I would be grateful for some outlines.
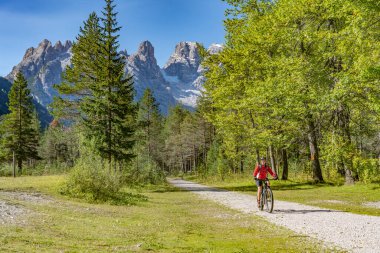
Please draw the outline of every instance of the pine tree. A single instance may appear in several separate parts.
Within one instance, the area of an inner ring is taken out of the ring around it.
[[[92,94],[98,80],[96,71],[97,71],[96,63],[99,56],[99,46],[101,33],[98,15],[93,12],[85,22],[83,28],[80,26],[80,33],[77,37],[77,41],[73,43],[72,52],[73,56],[71,60],[71,66],[68,66],[62,76],[63,82],[55,86],[61,95],[61,97],[55,97],[53,105],[53,113],[56,118],[65,118],[75,120],[82,118],[88,119],[89,115],[87,115],[85,108],[91,107],[93,103],[93,99]]]
[[[18,73],[9,93],[8,97],[9,99],[9,107],[10,113],[6,115],[4,119],[1,123],[2,135],[2,147],[7,151],[3,154],[10,160],[14,152],[17,163],[19,173],[22,173],[22,163],[28,159],[37,159],[38,157],[37,151],[38,141],[37,119],[35,114],[35,110],[32,102],[32,98],[30,95],[30,91],[27,87],[27,82],[22,74]]]
[[[159,106],[155,99],[151,90],[148,87],[144,92],[143,96],[139,103],[139,108],[137,116],[137,121],[140,132],[139,137],[139,142],[144,144],[148,157],[152,159],[156,162],[161,166],[163,164],[160,153],[163,148],[163,141],[161,140],[162,122],[162,117],[160,114],[158,106]]]
[[[117,26],[115,7],[112,0],[106,0],[106,6],[102,12],[103,17],[99,19],[95,13],[91,14],[81,30],[73,49],[73,56],[72,67],[68,68],[64,75],[65,82],[57,87],[63,96],[56,104],[57,115],[78,115],[84,127],[84,133],[87,138],[95,141],[96,150],[101,157],[108,160],[110,170],[112,166],[112,160],[116,171],[117,162],[130,161],[134,156],[132,150],[134,143],[134,135],[136,112],[136,105],[133,101],[134,92],[132,76],[124,77],[125,62],[118,52],[118,33],[121,28]],[[62,108],[67,111],[62,113]]]
[[[130,161],[133,157],[132,149],[134,144],[133,135],[134,137],[136,106],[133,101],[134,90],[133,85],[133,81],[131,76],[124,77],[124,72],[125,62],[119,54],[118,49],[119,45],[118,40],[119,35],[117,34],[122,28],[118,26],[116,18],[117,13],[114,10],[113,0],[106,0],[106,5],[103,11],[100,42],[99,45],[99,54],[96,60],[96,67],[97,84],[93,91],[93,102],[91,106],[86,107],[88,114],[93,120],[88,120],[86,125],[90,130],[91,135],[95,137],[98,149],[102,157],[108,159],[109,168],[111,168],[113,159],[117,161]]]

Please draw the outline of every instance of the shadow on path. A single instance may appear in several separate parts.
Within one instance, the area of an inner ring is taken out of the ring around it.
[[[275,209],[274,212],[276,213],[293,214],[299,214],[316,213],[330,213],[343,212],[345,211],[331,210],[326,209],[308,210],[302,210],[286,209],[287,210],[281,209]]]

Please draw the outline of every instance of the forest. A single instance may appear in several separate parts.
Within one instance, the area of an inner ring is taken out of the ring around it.
[[[161,114],[151,89],[147,89],[139,102],[134,100],[133,76],[124,74],[124,63],[119,51],[120,30],[113,0],[106,0],[104,9],[100,16],[93,11],[83,24],[73,46],[71,64],[62,75],[64,82],[54,85],[60,94],[49,107],[54,119],[46,129],[42,129],[36,115],[27,81],[20,72],[9,92],[9,113],[0,117],[0,176],[42,175],[68,173],[67,183],[60,190],[62,194],[97,201],[113,198],[118,201],[121,188],[126,185],[162,184],[168,176],[194,175],[200,178],[216,177],[223,180],[238,174],[249,178],[255,165],[264,155],[282,180],[299,179],[320,183],[333,181],[347,184],[380,182],[380,3],[376,0],[285,0],[279,1],[225,0],[230,5],[224,21],[226,39],[222,52],[213,55],[198,43],[198,48],[204,69],[205,83],[195,111],[189,111],[180,104],[170,109],[168,115]]]

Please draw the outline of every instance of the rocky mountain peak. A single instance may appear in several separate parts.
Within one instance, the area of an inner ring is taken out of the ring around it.
[[[211,54],[216,54],[222,51],[224,47],[223,45],[214,43],[215,44],[211,44],[207,51]]]
[[[200,58],[197,44],[194,42],[181,42],[176,45],[174,53],[170,57],[168,61],[163,68],[167,76],[178,76],[179,80],[185,83],[189,83],[194,81],[198,77],[197,71],[200,64]]]
[[[66,51],[67,50],[71,48],[73,43],[69,40],[66,40],[64,47]]]
[[[63,45],[62,45],[61,41],[57,41],[55,45],[54,44],[54,49],[59,50],[63,49]]]
[[[120,53],[126,57],[126,73],[133,75],[135,84],[135,88],[137,97],[139,99],[141,98],[146,88],[150,88],[154,93],[157,100],[160,105],[160,108],[162,112],[166,113],[170,105],[174,105],[175,101],[172,95],[167,88],[168,84],[162,75],[160,67],[157,65],[157,61],[154,54],[154,48],[149,41],[143,41],[139,46],[137,53],[128,56],[126,51],[124,55],[122,52]]]
[[[33,55],[35,48],[33,47],[31,47],[27,49],[23,58],[23,62],[24,61]]]
[[[133,76],[137,100],[141,98],[145,89],[148,88],[152,89],[157,100],[160,104],[160,108],[162,112],[166,113],[169,107],[179,102],[188,107],[195,107],[198,97],[201,93],[203,83],[205,79],[203,75],[204,70],[200,64],[200,58],[197,43],[193,42],[181,42],[176,45],[172,54],[163,69],[158,66],[153,45],[149,41],[145,41],[140,44],[136,53],[129,55],[126,50],[118,52],[125,62],[125,72]],[[9,81],[13,82],[15,75],[20,71],[23,73],[27,80],[33,96],[38,103],[44,106],[48,105],[53,101],[53,97],[58,95],[53,85],[61,82],[61,74],[70,63],[72,55],[71,51],[72,41],[58,41],[54,44],[45,39],[39,43],[37,47],[31,47],[27,49],[21,62],[13,68],[12,72],[6,77]],[[216,53],[222,50],[223,46],[214,44],[208,49],[210,53]]]
[[[199,58],[198,49],[197,44],[194,42],[180,42],[180,43],[176,45],[175,52],[173,53],[180,57],[185,58],[194,59]]]
[[[50,45],[51,47],[51,42],[49,40],[45,39],[44,39],[39,43],[38,48],[45,48],[49,46]]]
[[[62,44],[62,42],[61,41],[57,41],[53,48],[54,48],[55,51],[60,52],[66,51],[71,48],[72,44],[72,42],[68,40],[64,43],[66,44]]]
[[[139,46],[137,53],[134,54],[129,57],[128,58],[128,62],[130,66],[140,70],[142,69],[146,69],[147,71],[152,73],[159,72],[159,68],[157,64],[157,61],[154,54],[154,48],[150,42],[148,41],[143,41]]]
[[[17,73],[22,72],[28,81],[31,90],[33,95],[38,102],[43,105],[46,105],[52,102],[53,96],[57,94],[52,85],[61,81],[61,73],[70,62],[71,53],[70,52],[72,44],[68,40],[64,45],[59,41],[53,46],[49,40],[45,39],[40,42],[37,48],[32,47],[26,50],[23,60],[16,66],[12,70],[10,74],[5,78],[12,82],[13,82]]]
[[[154,58],[154,48],[150,41],[143,41],[139,46],[137,54],[144,56],[147,58]]]

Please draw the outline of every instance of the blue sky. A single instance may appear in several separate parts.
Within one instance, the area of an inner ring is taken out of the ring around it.
[[[181,41],[196,41],[208,46],[212,43],[224,43],[224,30],[223,26],[224,12],[227,6],[222,0],[114,0],[117,5],[116,9],[119,13],[118,18],[119,24],[122,28],[120,35],[120,50],[127,49],[129,55],[137,50],[139,43],[145,40],[150,40],[155,48],[155,54],[159,65],[163,66],[173,51],[176,44]],[[27,48],[36,46],[45,38],[49,40],[54,44],[58,41],[74,40],[79,31],[79,28],[88,17],[91,12],[95,11],[99,14],[104,4],[104,0],[0,0],[0,76],[4,76],[10,72],[13,66],[20,62]]]

